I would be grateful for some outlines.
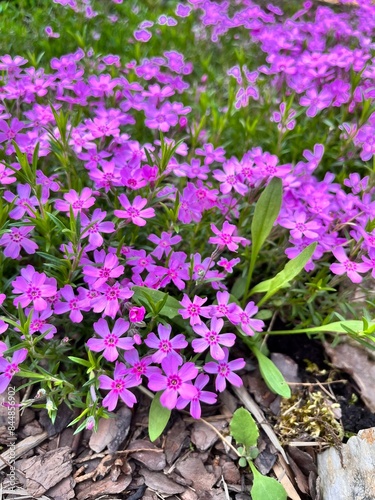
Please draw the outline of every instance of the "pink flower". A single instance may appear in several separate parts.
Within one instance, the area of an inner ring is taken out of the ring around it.
[[[178,395],[188,400],[192,400],[197,395],[197,388],[192,385],[189,381],[195,378],[198,374],[198,368],[191,362],[186,363],[179,368],[179,362],[176,357],[170,355],[163,359],[162,366],[165,376],[161,372],[157,373],[153,373],[148,382],[148,387],[153,391],[164,391],[160,398],[160,403],[165,407],[171,410],[176,406]]]
[[[105,259],[102,266],[83,266],[83,274],[90,277],[95,278],[92,283],[90,280],[92,288],[97,289],[105,283],[112,278],[117,278],[124,274],[124,266],[118,265],[119,261],[117,255],[110,253],[105,256]]]
[[[224,348],[225,355],[224,359],[218,362],[211,362],[204,364],[203,369],[208,373],[218,374],[215,381],[215,387],[218,392],[223,392],[226,387],[226,381],[230,382],[233,386],[239,387],[243,385],[242,379],[236,374],[233,372],[244,368],[245,364],[246,364],[243,358],[241,358],[228,362],[229,352],[227,348]]]
[[[34,254],[38,247],[36,243],[26,237],[27,234],[31,232],[34,228],[34,226],[24,226],[19,228],[15,227],[12,227],[10,233],[5,233],[0,239],[0,246],[5,246],[4,251],[4,256],[14,259],[17,259],[19,256],[22,247],[28,254]]]
[[[57,200],[55,203],[55,209],[59,211],[67,212],[69,213],[72,207],[74,216],[75,217],[84,209],[91,207],[95,202],[95,198],[91,196],[93,191],[89,188],[85,187],[79,195],[75,190],[71,190],[64,195],[64,200]]]
[[[211,227],[212,230],[217,236],[209,238],[208,243],[216,243],[220,247],[227,246],[230,251],[236,252],[238,248],[238,243],[245,243],[249,241],[242,237],[234,236],[233,235],[236,231],[236,226],[229,223],[229,222],[225,221],[221,232],[212,222]]]
[[[264,323],[262,320],[252,319],[250,318],[258,312],[258,308],[252,300],[246,307],[243,311],[238,305],[233,311],[228,314],[228,318],[232,323],[236,325],[240,325],[241,328],[246,335],[253,336],[257,330],[257,332],[262,331],[264,327]]]
[[[129,323],[121,318],[117,319],[113,328],[112,333],[109,329],[107,321],[101,317],[98,322],[94,323],[94,330],[102,339],[96,339],[92,338],[88,340],[87,345],[91,351],[99,352],[104,350],[103,355],[110,362],[117,360],[119,354],[118,349],[128,350],[133,349],[134,342],[131,337],[124,338],[120,338],[122,334],[126,332],[129,328]]]
[[[179,303],[185,308],[177,310],[184,320],[190,318],[190,322],[191,326],[203,323],[200,316],[207,318],[211,317],[210,316],[209,312],[211,308],[207,306],[201,307],[207,300],[207,298],[201,298],[195,295],[192,303],[188,295],[184,294],[182,301]]]
[[[15,298],[13,303],[17,307],[19,303],[24,308],[31,303],[36,311],[41,311],[47,308],[48,304],[45,298],[51,297],[57,293],[57,286],[55,278],[49,278],[43,273],[36,272],[33,266],[29,265],[25,268],[21,269],[21,276],[17,277],[12,283],[13,287],[12,293],[21,294],[19,297]]]
[[[101,389],[109,390],[109,392],[102,402],[103,406],[108,408],[109,411],[113,411],[117,404],[119,396],[128,407],[132,408],[137,401],[133,393],[128,390],[129,387],[134,387],[140,384],[141,380],[131,376],[126,376],[128,371],[127,367],[122,363],[116,363],[114,374],[114,379],[112,379],[106,375],[101,375],[98,377]]]
[[[333,254],[340,263],[335,263],[330,266],[330,270],[335,274],[342,275],[346,273],[349,279],[354,283],[359,283],[363,280],[359,273],[366,273],[369,269],[369,265],[366,263],[356,263],[349,260],[343,248],[341,247],[337,247],[332,249]]]
[[[214,170],[213,177],[220,182],[220,190],[223,194],[227,194],[234,189],[238,193],[243,196],[247,193],[248,187],[242,182],[243,180],[239,172],[241,169],[241,165],[234,159],[232,159],[223,164],[223,168],[224,172],[221,170]]]
[[[65,285],[60,291],[61,295],[67,301],[65,302],[60,301],[56,304],[54,309],[57,314],[62,314],[66,312],[70,311],[69,318],[74,323],[79,323],[83,320],[83,316],[81,310],[87,311],[90,306],[90,299],[86,297],[87,291],[82,287],[78,287],[78,296],[74,295],[73,289],[71,285]]]
[[[105,233],[107,234],[115,232],[115,226],[113,222],[109,221],[103,221],[106,216],[107,212],[103,211],[99,209],[95,209],[91,217],[91,222],[85,214],[81,214],[81,223],[83,228],[86,228],[82,233],[82,239],[88,236],[89,245],[86,246],[86,251],[90,251],[95,249],[99,247],[103,244],[103,238],[101,233]]]
[[[129,311],[129,321],[133,323],[137,323],[143,321],[146,311],[144,307],[139,307],[133,306]]]
[[[101,292],[99,296],[91,300],[91,304],[95,313],[103,312],[103,317],[107,315],[114,319],[120,308],[120,299],[121,301],[131,298],[134,292],[133,292],[126,287],[122,287],[118,282],[111,286],[106,283],[99,288],[98,291]]]
[[[2,372],[0,375],[0,393],[3,393],[6,389],[11,381],[12,377],[19,371],[18,365],[26,359],[28,352],[26,348],[15,351],[13,354],[12,360],[9,362],[4,358],[0,356],[0,372]]]
[[[171,250],[171,246],[180,243],[182,239],[181,236],[177,235],[173,236],[169,233],[163,231],[160,237],[154,234],[148,235],[148,240],[152,242],[158,246],[153,250],[151,254],[155,256],[157,259],[161,259],[164,253],[167,257]]]
[[[194,332],[201,336],[201,339],[194,339],[192,342],[192,346],[195,352],[202,353],[208,348],[210,348],[210,354],[214,360],[219,360],[224,359],[225,355],[223,350],[220,345],[223,345],[229,347],[234,346],[236,335],[232,333],[219,334],[224,325],[224,321],[221,318],[213,317],[211,321],[210,329],[205,324],[195,325],[193,327]]]
[[[124,210],[114,210],[114,215],[120,218],[126,219],[139,226],[143,226],[147,224],[146,223],[145,218],[151,218],[155,216],[155,212],[153,208],[142,209],[147,204],[147,200],[138,195],[135,198],[132,205],[125,194],[121,194],[118,198]]]
[[[14,202],[15,208],[13,208],[9,214],[9,217],[18,220],[22,219],[26,212],[28,216],[34,218],[35,216],[34,207],[38,205],[38,201],[36,197],[31,195],[31,189],[30,185],[26,184],[17,184],[17,198],[11,191],[5,191],[4,195],[4,199],[10,203]]]
[[[215,404],[217,400],[217,396],[215,393],[208,391],[201,390],[206,386],[209,381],[209,376],[201,373],[197,377],[194,384],[197,390],[197,393],[190,401],[180,396],[177,401],[176,408],[180,410],[185,408],[190,402],[190,412],[193,418],[198,419],[201,417],[201,407],[200,402],[203,402],[207,404]]]
[[[168,356],[174,356],[178,360],[178,364],[182,364],[182,357],[175,351],[177,350],[185,348],[188,344],[183,334],[178,334],[170,340],[170,335],[172,329],[170,325],[165,326],[159,323],[158,328],[159,339],[152,331],[147,337],[144,342],[148,347],[156,349],[158,350],[152,355],[152,362],[159,363]]]

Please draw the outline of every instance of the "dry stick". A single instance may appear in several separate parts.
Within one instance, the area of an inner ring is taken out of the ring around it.
[[[20,442],[16,444],[14,448],[6,450],[5,452],[0,455],[0,460],[4,463],[0,463],[0,471],[8,466],[10,461],[12,462],[28,452],[29,451],[40,444],[48,438],[48,434],[46,431],[42,433],[35,436],[31,436],[26,438]]]
[[[269,438],[274,446],[280,453],[284,459],[287,464],[289,464],[289,462],[285,452],[272,428],[266,419],[263,413],[259,407],[243,386],[239,387],[232,386],[232,388],[238,397],[248,410],[255,418]]]

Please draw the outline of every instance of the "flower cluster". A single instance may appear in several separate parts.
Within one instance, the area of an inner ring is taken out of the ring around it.
[[[237,343],[257,341],[266,327],[246,280],[252,260],[251,222],[259,196],[274,177],[280,179],[283,187],[282,205],[273,230],[274,240],[265,242],[265,251],[276,258],[259,257],[258,283],[273,277],[287,259],[293,259],[314,242],[317,246],[304,271],[330,279],[334,273],[356,284],[375,277],[375,209],[373,172],[364,177],[365,163],[375,156],[375,115],[371,111],[375,75],[371,39],[375,26],[374,7],[365,1],[349,15],[307,2],[291,18],[271,4],[264,8],[252,2],[220,3],[190,0],[169,13],[140,20],[129,35],[136,55],[128,60],[124,54],[97,55],[92,48],[52,57],[47,68],[16,54],[0,56],[0,189],[1,193],[0,236],[2,281],[0,333],[5,334],[0,351],[0,393],[4,390],[21,363],[35,363],[50,346],[64,357],[58,361],[72,371],[80,364],[95,372],[97,382],[91,380],[85,397],[90,398],[92,411],[102,406],[112,412],[120,399],[131,408],[137,402],[135,387],[145,383],[152,392],[161,391],[160,403],[170,409],[188,407],[194,419],[201,416],[201,403],[214,404],[228,383],[240,387],[245,359],[238,354]],[[238,40],[245,28],[258,56],[244,64],[244,55],[237,50],[238,61],[229,62],[222,78],[228,89],[220,98],[218,110],[209,102],[211,78],[196,67],[176,48],[139,56],[144,47],[152,47],[154,33],[168,33],[191,22],[194,17],[196,42],[215,44],[226,35]],[[95,1],[53,1],[86,21],[101,15]],[[304,133],[308,134],[315,117],[330,126],[304,145]],[[244,129],[236,128],[237,140],[225,141],[227,122],[233,118]],[[44,28],[50,43],[61,43],[65,34],[48,25]],[[270,134],[262,143],[253,133],[262,116]],[[253,126],[248,115],[248,105],[256,104],[259,115]],[[22,346],[9,358],[6,351],[21,342]],[[121,0],[110,6],[122,13]],[[108,14],[111,24],[118,22],[117,14]],[[351,172],[345,165],[357,165],[360,172]],[[211,118],[212,131],[204,125]]]

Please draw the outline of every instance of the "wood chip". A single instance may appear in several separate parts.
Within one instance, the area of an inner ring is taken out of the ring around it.
[[[0,470],[1,470],[8,466],[10,460],[16,460],[22,456],[26,455],[32,449],[40,444],[48,438],[48,434],[46,431],[38,435],[29,437],[23,440],[15,445],[14,449],[9,449],[0,455]]]
[[[47,495],[54,500],[67,500],[74,499],[75,495],[74,488],[76,483],[72,476],[71,476],[64,479],[57,484],[52,488],[47,491],[46,494]]]
[[[205,451],[209,449],[216,443],[219,438],[218,434],[204,423],[200,421],[196,421],[193,425],[191,433],[191,442],[195,445],[197,449],[201,451]],[[215,427],[220,433],[229,426],[226,420],[215,422],[214,422],[213,421],[211,425]]]
[[[36,497],[44,494],[48,490],[56,485],[63,479],[69,476],[72,472],[71,449],[66,447],[48,452],[43,455],[35,456],[31,458],[17,461],[15,464],[17,476],[24,485],[29,493]]]
[[[371,359],[364,349],[359,346],[355,346],[347,343],[340,344],[333,348],[326,342],[324,346],[327,353],[330,357],[334,366],[350,374],[358,385],[360,389],[362,399],[369,409],[373,412],[375,412],[375,393],[374,389],[375,371],[375,361]]]
[[[107,447],[111,453],[117,450],[126,437],[129,431],[132,414],[131,410],[127,407],[123,405],[117,412],[114,418],[105,419],[103,418],[99,420],[98,431],[92,434],[89,443],[90,448],[95,452],[99,453]]]
[[[118,494],[124,492],[132,481],[132,477],[128,476],[122,475],[115,482],[108,476],[102,480],[94,482],[90,479],[81,483],[77,485],[75,489],[76,495],[75,500],[82,500],[95,499],[100,498],[101,495]]]
[[[130,456],[152,471],[159,471],[163,470],[166,465],[166,459],[164,454],[162,450],[149,441],[145,440],[136,440],[131,442],[127,448],[127,452],[128,451],[134,450]]]
[[[189,434],[186,428],[186,424],[182,419],[178,418],[176,422],[168,432],[166,438],[164,447],[166,459],[168,464],[172,464],[179,456],[186,443]]]
[[[202,460],[199,455],[195,454],[187,457],[183,460],[178,463],[176,467],[176,471],[184,478],[191,481],[195,490],[199,492],[205,492],[209,491],[216,482],[216,478],[214,474],[207,472]]]
[[[180,494],[184,492],[186,488],[183,486],[176,483],[169,478],[164,474],[160,472],[152,472],[147,469],[143,468],[140,470],[140,474],[144,477],[146,485],[151,489],[162,495],[175,495]]]

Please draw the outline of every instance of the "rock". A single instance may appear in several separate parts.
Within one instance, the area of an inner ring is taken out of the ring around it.
[[[335,448],[331,448],[318,455],[318,471],[320,482],[321,497],[325,500],[369,500],[375,498],[375,428],[371,428],[360,431],[357,436],[351,437],[346,444],[341,447],[341,453]]]

